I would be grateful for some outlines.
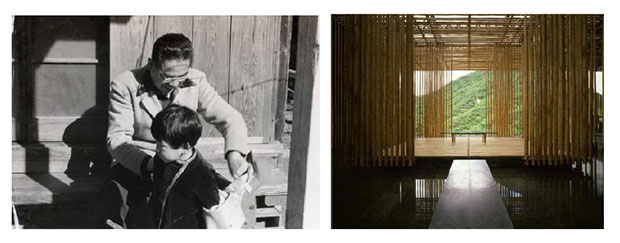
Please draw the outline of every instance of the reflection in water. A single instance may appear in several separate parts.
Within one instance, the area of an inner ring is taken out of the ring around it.
[[[512,166],[508,168],[491,168],[494,177],[507,210],[515,228],[603,228],[603,203],[602,180],[602,169],[593,174],[590,165],[581,167],[549,168],[518,166]],[[598,166],[602,167],[602,163],[598,162]]]
[[[423,165],[412,168],[365,168],[349,171],[346,175],[334,176],[333,180],[332,207],[332,228],[428,228],[434,211],[438,203],[439,196],[443,188],[449,169],[449,163],[442,163],[441,167],[436,165],[431,168],[427,168]]]
[[[334,170],[332,197],[332,228],[428,228],[433,214],[438,204],[439,198],[449,171],[451,162],[418,163],[412,168],[361,168],[338,173]],[[603,228],[603,189],[602,164],[599,160],[594,167],[580,166],[573,168],[569,166],[559,167],[535,167],[522,165],[521,160],[488,163],[507,210],[515,228]]]

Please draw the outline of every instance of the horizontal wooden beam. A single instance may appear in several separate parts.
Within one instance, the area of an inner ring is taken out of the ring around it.
[[[34,60],[33,63],[36,64],[98,64],[99,60],[95,58],[45,58],[41,60]]]
[[[51,173],[72,171],[78,173],[97,171],[101,170],[105,171],[110,164],[112,159],[107,150],[105,143],[88,143],[68,144],[61,142],[42,142],[38,143],[13,143],[12,150],[12,173]],[[224,149],[224,142],[223,138],[201,138],[195,147],[207,158],[216,159],[218,158],[223,159]],[[255,154],[259,155],[268,154],[276,156],[286,155],[286,151],[281,143],[270,143],[268,144],[262,143],[262,137],[253,137],[248,145],[250,150]],[[226,167],[225,163],[224,165],[219,167]]]

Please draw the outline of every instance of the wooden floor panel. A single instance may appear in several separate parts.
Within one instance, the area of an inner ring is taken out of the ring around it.
[[[415,141],[415,156],[418,157],[513,157],[511,156],[518,157],[523,156],[523,138],[502,138],[488,137],[486,143],[483,143],[481,135],[476,137],[470,137],[468,142],[468,137],[457,137],[455,143],[452,143],[451,138],[417,138]]]

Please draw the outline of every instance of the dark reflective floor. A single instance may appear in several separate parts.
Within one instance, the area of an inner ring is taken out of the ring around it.
[[[520,164],[507,166],[491,166],[491,171],[499,189],[506,208],[515,228],[526,228],[530,229],[545,228],[603,228],[603,163],[598,161],[596,166],[597,174],[592,167],[592,163],[581,165],[566,166],[562,168],[528,167]]]
[[[437,206],[444,183],[449,171],[452,160],[438,160],[436,161],[418,161],[413,168],[362,168],[340,172],[335,169],[332,179],[332,228],[428,228],[433,214]],[[489,160],[488,163],[507,210],[515,228],[603,228],[603,163],[598,160],[593,168],[591,162],[583,166],[543,167],[524,166],[518,158],[517,160]]]
[[[451,164],[451,160],[448,161],[436,161],[432,163],[426,163],[418,162],[414,168],[391,168],[379,167],[354,169],[332,177],[332,228],[428,228]]]

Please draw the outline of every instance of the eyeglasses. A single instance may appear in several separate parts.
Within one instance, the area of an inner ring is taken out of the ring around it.
[[[163,73],[162,73],[160,69],[159,74],[162,79],[162,84],[169,84],[173,86],[178,86],[181,82],[185,81],[188,77],[189,71],[179,76],[170,77]]]

